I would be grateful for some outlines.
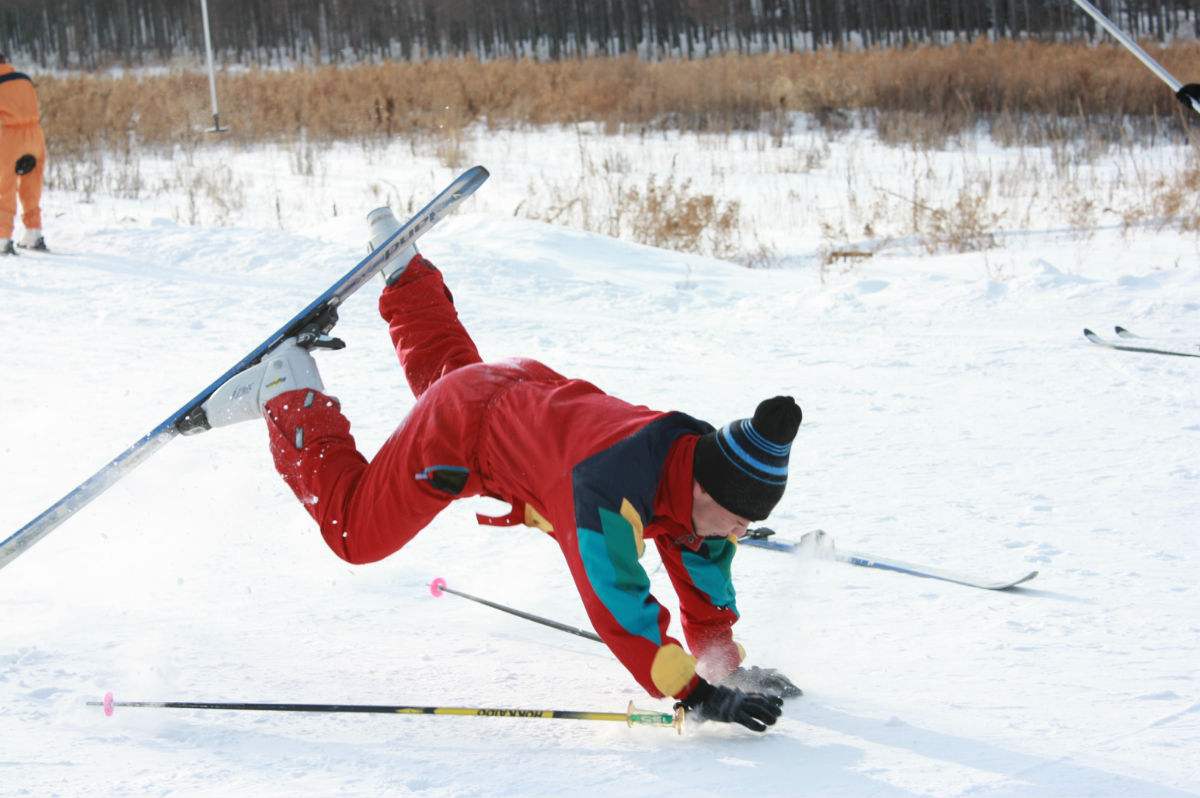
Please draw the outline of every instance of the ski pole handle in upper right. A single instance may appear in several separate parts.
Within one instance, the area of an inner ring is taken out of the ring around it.
[[[1184,106],[1200,114],[1200,84],[1190,83],[1180,87],[1176,92],[1175,95]]]

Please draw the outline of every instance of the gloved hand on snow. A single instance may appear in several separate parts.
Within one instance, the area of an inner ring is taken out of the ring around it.
[[[776,669],[753,666],[749,668],[739,667],[725,678],[721,680],[720,684],[747,692],[760,693],[785,699],[801,696],[803,691],[786,676]]]
[[[755,693],[746,693],[739,689],[718,685],[714,686],[701,679],[691,693],[676,706],[682,706],[696,719],[738,723],[753,731],[763,732],[782,715],[782,698]]]

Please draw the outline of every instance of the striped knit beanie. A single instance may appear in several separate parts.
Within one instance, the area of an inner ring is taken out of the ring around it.
[[[694,455],[694,477],[703,489],[725,509],[751,521],[760,521],[766,518],[782,496],[786,486],[790,448],[802,420],[802,410],[790,396],[779,396],[762,401],[758,406],[752,419],[739,419],[699,438]]]

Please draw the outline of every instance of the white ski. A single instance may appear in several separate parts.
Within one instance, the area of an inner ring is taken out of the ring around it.
[[[982,578],[937,568],[851,551],[838,550],[829,535],[822,530],[814,530],[803,535],[799,542],[791,542],[770,540],[773,530],[759,528],[750,530],[747,536],[741,540],[742,544],[780,551],[795,552],[804,556],[843,562],[862,567],[875,568],[926,578],[936,579],[966,586],[991,590],[1005,590],[1027,582],[1038,575],[1038,571],[1031,571],[1013,579],[999,580]]]
[[[1121,351],[1182,357],[1200,358],[1200,350],[1194,352],[1182,351],[1154,346],[1148,346],[1109,340],[1103,338],[1091,330],[1085,328],[1082,333],[1090,342],[1098,346]],[[1147,340],[1132,334],[1123,328],[1116,328],[1123,341],[1140,341]]]

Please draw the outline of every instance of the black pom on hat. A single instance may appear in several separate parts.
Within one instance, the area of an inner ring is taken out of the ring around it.
[[[760,521],[766,518],[782,496],[786,487],[790,449],[802,420],[802,410],[790,396],[778,396],[763,401],[758,405],[752,419],[739,419],[699,438],[694,455],[694,476],[704,490],[708,493],[725,509],[751,521]]]

